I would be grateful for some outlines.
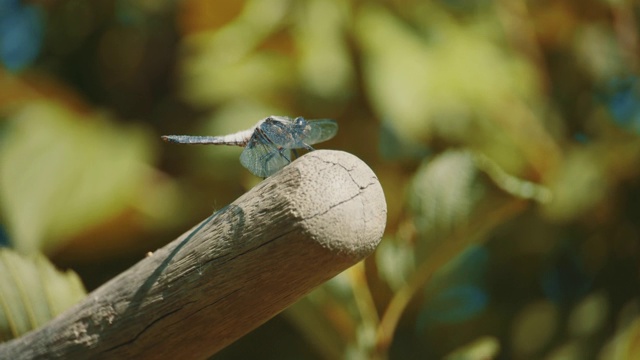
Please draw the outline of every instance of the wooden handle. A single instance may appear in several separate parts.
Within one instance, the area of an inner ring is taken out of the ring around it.
[[[0,346],[0,358],[27,359],[59,357],[73,359],[126,358],[201,359],[206,358],[273,317],[317,286],[371,254],[380,240],[386,224],[386,205],[382,189],[375,175],[361,160],[345,152],[319,150],[307,154],[266,180],[177,239],[94,291],[84,300],[43,327]]]

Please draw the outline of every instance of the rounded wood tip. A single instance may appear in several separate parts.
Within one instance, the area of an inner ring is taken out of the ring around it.
[[[288,177],[290,172],[297,172],[294,177],[299,183],[294,192],[287,194],[298,219],[309,237],[325,248],[341,256],[345,256],[353,260],[360,260],[371,254],[379,243],[386,225],[387,209],[383,191],[376,174],[361,160],[348,152],[328,150],[317,150],[303,156],[281,171],[283,176]]]

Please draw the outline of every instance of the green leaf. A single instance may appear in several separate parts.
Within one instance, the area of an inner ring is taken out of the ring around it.
[[[301,77],[301,84],[311,92],[326,98],[340,98],[349,95],[353,92],[355,75],[349,52],[346,33],[348,26],[348,6],[345,2],[337,0],[310,0],[300,3],[300,10],[296,14],[296,26],[294,34],[299,55],[298,67]]]
[[[190,103],[201,106],[216,105],[241,98],[254,98],[269,97],[292,84],[293,79],[291,70],[292,64],[288,57],[274,52],[261,52],[256,50],[263,42],[279,30],[289,10],[289,2],[285,0],[269,1],[249,1],[236,19],[217,31],[195,35],[185,39],[186,49],[181,71],[182,75],[184,96]]]
[[[539,85],[535,77],[535,69],[531,64],[504,48],[503,31],[494,19],[482,18],[463,24],[434,5],[426,4],[413,14],[420,20],[410,25],[381,6],[373,5],[362,6],[356,15],[355,32],[357,43],[362,48],[363,76],[368,98],[378,117],[388,120],[400,137],[414,141],[428,140],[435,134],[458,141],[477,137],[477,130],[474,126],[477,121],[492,122],[496,114],[505,113],[505,104],[522,104],[532,102],[538,98]]]
[[[410,203],[415,215],[416,228],[426,239],[433,240],[444,236],[467,222],[478,200],[481,196],[483,188],[477,180],[477,170],[472,152],[466,151],[451,150],[435,157],[432,161],[426,162],[419,168],[413,180]]]
[[[59,272],[42,254],[37,254],[26,257],[20,255],[8,249],[0,249],[0,341],[5,341],[19,336],[44,324],[86,296],[86,292],[79,277],[73,271]]]
[[[75,113],[56,104],[42,102],[25,106],[10,121],[10,125],[0,146],[0,210],[15,248],[25,254],[39,250],[51,251],[60,247],[67,239],[120,213],[132,203],[134,198],[143,192],[145,183],[149,176],[150,150],[147,137],[141,130],[113,126],[105,118]]]
[[[375,253],[377,268],[380,278],[385,280],[388,285],[395,291],[398,291],[402,286],[406,284],[407,280],[415,269],[415,263],[414,248],[410,243],[389,237],[385,237],[378,246]]]

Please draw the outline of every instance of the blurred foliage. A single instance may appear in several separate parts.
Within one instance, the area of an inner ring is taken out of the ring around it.
[[[18,336],[44,324],[84,297],[86,293],[79,277],[71,271],[64,273],[57,271],[45,256],[39,255],[24,257],[19,255],[8,249],[0,249],[0,340],[4,341]]]
[[[216,135],[241,130],[270,114],[337,119],[341,126],[337,138],[319,146],[344,150],[359,156],[372,167],[383,185],[388,205],[387,231],[375,255],[328,282],[273,321],[221,352],[214,358],[289,358],[630,359],[640,356],[640,53],[640,6],[629,0],[551,1],[495,0],[370,1],[290,0],[225,2],[205,0],[168,1],[74,0],[40,1],[0,0],[0,242],[25,255],[44,253],[59,267],[76,269],[90,290],[234,199],[259,181],[240,166],[238,148],[177,147],[158,143],[160,134]]]
[[[4,66],[9,70],[14,71],[23,69],[32,64],[38,55],[41,45],[43,36],[44,22],[43,16],[40,8],[36,5],[23,4],[17,0],[3,0],[0,4],[0,58]]]

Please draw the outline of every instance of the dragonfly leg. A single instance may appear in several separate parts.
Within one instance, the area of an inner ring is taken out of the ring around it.
[[[282,147],[281,146],[278,150],[281,156],[285,159],[286,159],[288,163],[291,163],[291,159],[288,158],[284,153],[285,149]],[[295,150],[294,151],[295,153]]]
[[[305,144],[303,143],[305,149],[309,151],[314,151],[315,149],[311,146],[307,144]]]
[[[296,149],[292,149],[292,151],[296,159],[300,156],[299,155]]]

